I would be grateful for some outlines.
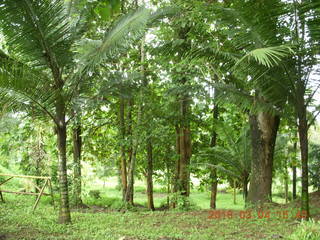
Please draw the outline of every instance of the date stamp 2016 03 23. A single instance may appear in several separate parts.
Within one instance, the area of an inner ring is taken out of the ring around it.
[[[229,210],[212,210],[207,218],[212,219],[234,219],[232,218],[245,219],[293,219],[291,218],[298,219],[302,219],[306,218],[306,212],[297,210],[298,211],[280,210],[248,210],[237,211]]]

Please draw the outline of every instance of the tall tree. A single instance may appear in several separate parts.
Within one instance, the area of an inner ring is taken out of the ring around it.
[[[51,1],[41,1],[25,0],[17,2],[8,0],[1,3],[0,13],[1,29],[10,53],[14,53],[13,57],[1,56],[1,73],[0,80],[2,97],[8,101],[21,104],[26,107],[36,108],[51,118],[55,124],[59,157],[59,179],[60,201],[59,223],[69,223],[71,219],[69,205],[67,170],[66,138],[67,132],[69,101],[74,95],[74,88],[97,66],[115,53],[119,48],[127,46],[130,39],[126,37],[129,32],[134,33],[133,37],[140,36],[150,18],[150,11],[142,8],[123,17],[106,33],[101,41],[83,41],[78,49],[81,53],[80,57],[75,54],[73,47],[85,31],[82,18],[75,23],[66,14],[63,1],[59,0]]]

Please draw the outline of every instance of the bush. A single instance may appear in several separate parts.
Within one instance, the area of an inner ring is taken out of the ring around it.
[[[183,196],[180,192],[175,193],[171,194],[171,199],[176,199],[176,210],[186,211],[193,210],[198,210],[200,209],[195,203],[191,201],[190,197]]]
[[[100,194],[101,194],[100,190],[90,190],[89,192],[89,196],[95,199],[100,199],[101,198]]]
[[[291,235],[289,239],[294,240],[319,240],[320,238],[320,223],[312,220],[308,221],[304,221],[299,225],[297,230]]]

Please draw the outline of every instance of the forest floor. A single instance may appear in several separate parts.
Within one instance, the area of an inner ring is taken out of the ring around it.
[[[23,239],[30,240],[52,239],[77,240],[85,239],[110,240],[194,240],[227,239],[231,240],[250,239],[289,239],[290,234],[298,227],[300,214],[297,203],[285,204],[275,204],[270,208],[259,212],[243,210],[222,209],[214,211],[208,210],[176,211],[160,211],[150,212],[143,209],[127,212],[110,210],[96,206],[92,206],[85,210],[72,210],[72,224],[65,226],[56,223],[57,213],[49,203],[49,198],[45,197],[34,214],[30,214],[34,197],[16,196],[5,194],[6,203],[0,203],[0,240],[19,240]],[[319,220],[320,212],[320,193],[311,194],[311,216]]]

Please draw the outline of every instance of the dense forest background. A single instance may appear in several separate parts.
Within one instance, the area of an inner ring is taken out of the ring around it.
[[[320,2],[316,0],[209,0],[205,1],[155,0],[148,1],[92,0],[23,0],[19,1],[3,0],[0,4],[0,100],[1,104],[0,139],[0,174],[43,176],[51,176],[55,200],[59,201],[59,223],[71,223],[70,209],[81,209],[97,206],[127,211],[145,208],[152,211],[177,209],[184,210],[228,208],[229,203],[236,209],[263,209],[270,204],[297,204],[302,217],[307,220],[317,214],[310,210],[310,192],[320,191],[319,72],[320,28]],[[39,191],[32,184],[42,184],[41,180],[31,182],[15,179],[2,187],[21,192]],[[0,176],[0,181],[5,181],[6,176]],[[222,200],[227,194],[230,198]]]

